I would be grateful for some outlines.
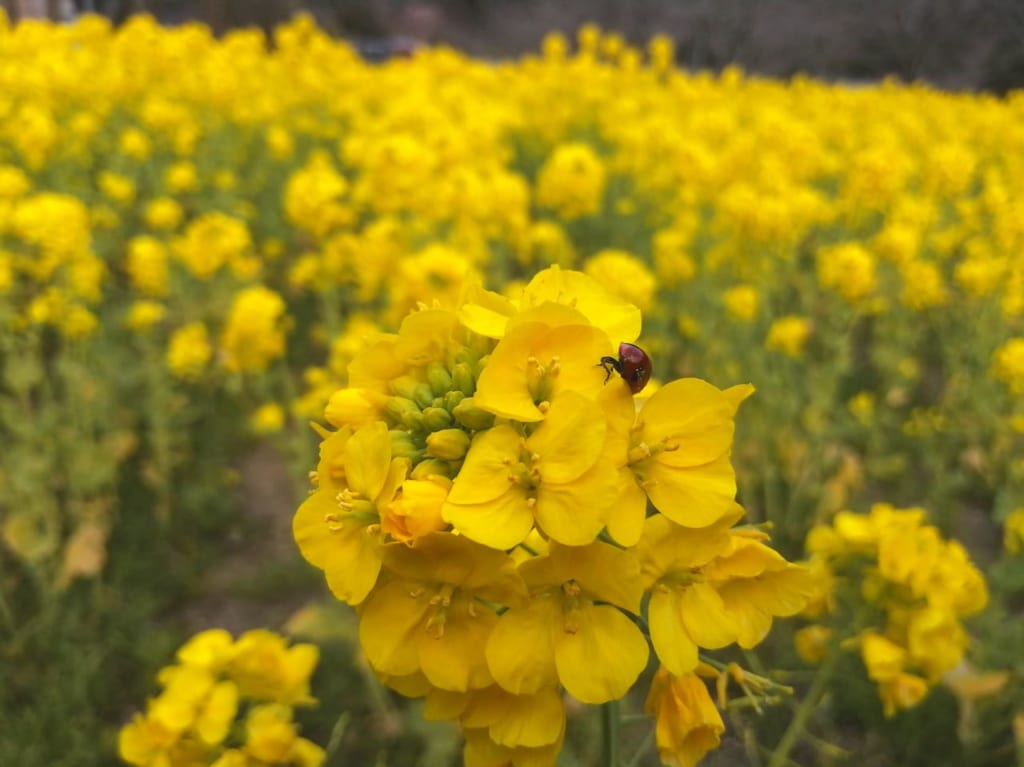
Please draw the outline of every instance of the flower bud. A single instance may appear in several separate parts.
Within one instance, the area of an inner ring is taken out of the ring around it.
[[[428,458],[417,463],[410,473],[409,478],[417,480],[425,480],[435,476],[439,476],[451,478],[452,473],[450,464],[446,461],[434,458]]]
[[[423,412],[423,423],[428,430],[434,432],[449,428],[453,422],[451,414],[446,410],[440,407],[426,407]]]
[[[403,376],[390,381],[390,390],[397,396],[412,400],[416,400],[415,392],[420,382],[409,376]]]
[[[406,397],[398,396],[389,398],[384,406],[384,411],[386,415],[396,422],[404,424],[410,417],[417,416],[421,416],[419,407],[412,401]]]
[[[389,435],[391,439],[391,453],[393,458],[408,458],[414,460],[419,459],[423,454],[423,450],[416,445],[410,433],[406,431],[398,430],[390,430]]]
[[[494,415],[474,405],[473,397],[467,397],[460,402],[451,412],[457,422],[466,428],[474,430],[478,430],[490,428],[494,422]]]
[[[325,418],[329,423],[338,428],[345,426],[358,428],[381,418],[381,404],[387,398],[371,390],[344,388],[337,391],[332,395],[325,409]]]
[[[431,407],[434,402],[434,394],[430,386],[426,383],[421,383],[414,388],[412,394],[412,399],[422,408]]]
[[[452,388],[452,376],[444,365],[436,361],[430,363],[426,369],[426,379],[434,395],[441,397]]]
[[[453,390],[446,393],[443,398],[443,407],[450,411],[454,409],[466,396],[461,390]]]
[[[455,364],[452,370],[452,384],[456,390],[460,391],[467,396],[471,396],[475,390],[475,376],[469,363],[464,362],[460,362]]]
[[[462,458],[468,450],[470,443],[470,437],[464,430],[457,428],[451,428],[433,432],[426,437],[427,455],[445,460],[457,460]]]

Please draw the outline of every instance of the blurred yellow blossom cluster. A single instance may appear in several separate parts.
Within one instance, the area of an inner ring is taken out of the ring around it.
[[[406,316],[397,333],[379,336],[350,364],[350,383],[330,397],[325,416],[336,431],[323,431],[315,490],[294,516],[294,536],[306,560],[322,570],[335,597],[358,608],[361,650],[383,682],[408,695],[426,698],[427,718],[458,719],[466,735],[466,762],[554,764],[565,736],[564,690],[583,703],[599,704],[623,698],[648,664],[648,640],[672,680],[695,675],[701,648],[754,647],[765,637],[775,616],[796,614],[813,589],[809,573],[768,547],[764,533],[734,526],[742,515],[730,455],[736,409],[754,390],[747,383],[722,390],[695,377],[668,381],[642,402],[635,400],[630,380],[602,364],[620,341],[632,342],[640,334],[640,311],[583,273],[550,268],[529,281],[516,301],[476,287],[458,305],[425,307]],[[658,694],[651,696],[652,712],[672,716],[679,705]],[[670,757],[674,741],[659,731],[659,747]]]
[[[249,767],[253,765],[293,765],[297,767],[318,767],[324,762],[324,749],[298,735],[292,707],[316,704],[309,691],[309,680],[319,658],[317,646],[308,644],[289,645],[282,636],[262,629],[248,631],[236,640],[224,629],[211,629],[197,634],[177,651],[177,664],[162,668],[157,677],[163,690],[148,702],[145,714],[138,714],[121,729],[118,740],[119,755],[126,763],[138,767],[191,767],[198,764],[214,767]]]
[[[848,511],[838,512],[831,525],[814,527],[809,533],[807,547],[820,592],[805,612],[820,622],[801,630],[797,637],[797,648],[808,661],[821,661],[829,645],[858,649],[869,678],[876,683],[887,717],[919,703],[931,687],[962,660],[969,641],[961,620],[984,609],[989,597],[985,580],[959,541],[945,540],[934,526],[925,523],[924,509],[898,509],[888,504],[875,504],[867,515]]]

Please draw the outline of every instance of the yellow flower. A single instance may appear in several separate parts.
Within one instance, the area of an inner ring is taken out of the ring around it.
[[[723,296],[723,301],[730,316],[736,319],[749,322],[754,319],[758,310],[759,298],[756,288],[750,285],[737,285],[727,290]]]
[[[830,287],[835,289],[850,302],[859,302],[871,296],[877,288],[874,257],[862,244],[854,242],[850,242],[829,246],[821,249],[818,254],[818,279],[822,287]]]
[[[375,670],[385,675],[404,676],[421,672],[432,685],[441,689],[459,692],[487,687],[494,683],[483,650],[500,617],[488,604],[514,606],[526,599],[526,589],[511,557],[503,552],[488,548],[451,533],[432,533],[417,540],[414,545],[390,547],[386,554],[390,579],[372,591],[361,608],[360,642],[368,661]]]
[[[146,300],[140,300],[132,303],[127,314],[125,322],[128,327],[138,332],[146,332],[166,317],[166,307],[158,302]]]
[[[772,351],[779,351],[788,356],[796,358],[802,355],[803,349],[813,330],[813,326],[809,318],[790,315],[775,320],[770,327],[765,343],[765,349]]]
[[[992,374],[996,379],[1005,382],[1014,394],[1024,394],[1024,338],[1017,337],[1009,340],[997,349],[993,355]]]
[[[555,767],[558,761],[558,756],[562,746],[564,737],[549,745],[536,748],[522,746],[508,747],[494,742],[486,728],[468,728],[464,729],[465,745],[463,753],[464,767]]]
[[[99,188],[102,193],[116,202],[123,204],[128,204],[134,200],[136,193],[135,183],[129,178],[110,171],[102,171],[99,175],[97,181]]]
[[[654,302],[656,285],[654,276],[638,258],[625,251],[607,249],[601,251],[584,263],[584,272],[601,284],[608,292],[621,298],[643,311],[648,311]]]
[[[656,717],[655,736],[660,758],[664,764],[680,767],[695,767],[708,751],[718,747],[721,736],[725,729],[721,716],[714,704],[704,682],[696,674],[673,675],[664,668],[659,668],[652,681],[644,709]]]
[[[565,230],[556,223],[551,221],[540,221],[532,223],[526,237],[525,252],[521,254],[520,260],[527,264],[543,266],[558,265],[564,267],[569,267],[573,266],[576,256],[572,242]]]
[[[904,285],[900,300],[908,307],[916,310],[945,305],[948,301],[948,295],[942,275],[937,265],[931,262],[922,260],[912,260],[902,265],[901,269]]]
[[[167,295],[169,275],[167,261],[167,249],[161,241],[153,237],[143,235],[134,237],[129,241],[125,267],[134,287],[149,296],[162,297]]]
[[[537,749],[561,745],[565,733],[566,717],[564,696],[557,688],[546,688],[532,694],[516,695],[508,692],[496,684],[486,688],[467,693],[465,706],[459,715],[460,724],[469,731],[486,728],[486,734],[495,746],[505,749]],[[430,692],[426,704],[430,706]],[[467,731],[467,740],[471,737]]]
[[[1024,548],[1024,508],[1017,508],[1008,516],[1004,522],[1004,534],[1003,541],[1005,550],[1012,555],[1019,554]]]
[[[687,252],[692,235],[690,232],[677,229],[665,229],[655,233],[653,239],[653,253],[655,269],[659,279],[669,285],[688,282],[696,276],[697,270],[697,265],[693,259]]]
[[[285,421],[285,411],[279,403],[274,402],[270,402],[262,405],[254,412],[251,418],[252,429],[256,434],[265,435],[278,433],[283,429]]]
[[[529,422],[542,420],[553,399],[563,392],[574,392],[593,399],[604,388],[606,375],[599,364],[602,357],[613,353],[613,346],[607,335],[571,310],[550,305],[518,315],[516,326],[507,332],[492,353],[478,380],[474,400],[476,405],[498,416]]]
[[[329,156],[323,152],[315,152],[310,157],[305,166],[295,171],[288,180],[284,193],[284,208],[289,221],[320,238],[330,231],[351,221],[352,213],[342,199],[348,188],[348,183],[335,168]]]
[[[240,694],[251,699],[272,701],[287,705],[306,704],[314,702],[309,691],[309,679],[319,659],[319,648],[312,644],[298,644],[289,646],[283,637],[267,630],[257,629],[244,633],[233,646],[225,674],[238,686]]]
[[[200,322],[194,322],[177,329],[171,337],[166,356],[166,362],[173,376],[186,380],[194,380],[199,378],[209,362],[212,355],[212,351],[206,326]]]
[[[293,520],[293,533],[302,554],[311,564],[323,570],[329,587],[339,600],[354,605],[363,601],[376,583],[381,567],[381,554],[375,529],[379,529],[381,514],[394,499],[409,469],[409,459],[393,458],[391,440],[385,423],[375,422],[356,431],[342,430],[329,435],[321,445],[321,458],[317,469],[318,489],[300,506]]]
[[[897,711],[912,708],[922,701],[927,694],[929,689],[928,682],[917,675],[901,672],[892,678],[879,682],[879,692],[883,705],[883,714],[888,717],[895,715]]]
[[[601,703],[622,697],[646,665],[649,652],[647,642],[635,624],[620,609],[637,615],[642,592],[638,563],[631,554],[599,541],[583,547],[568,547],[553,543],[548,554],[524,562],[519,569],[532,597],[524,606],[513,605],[502,616],[486,645],[487,664],[498,685],[515,694],[528,694],[560,684],[575,698],[586,703]]]
[[[227,370],[234,372],[259,372],[265,370],[271,361],[282,355],[285,349],[284,318],[286,307],[283,299],[275,292],[263,286],[255,286],[241,291],[236,295],[221,334],[220,344],[224,354],[222,363]]]
[[[748,384],[722,391],[701,379],[687,378],[674,381],[662,387],[643,405],[629,434],[630,442],[626,467],[636,481],[624,483],[622,493],[616,502],[611,532],[619,540],[616,527],[634,532],[625,535],[627,540],[637,538],[647,499],[671,521],[690,527],[705,527],[732,513],[736,488],[735,473],[730,460],[735,415],[740,403],[755,390]]]
[[[199,185],[198,171],[193,163],[188,161],[178,161],[167,168],[164,179],[168,190],[173,193],[177,193],[195,191]]]
[[[404,482],[398,495],[388,506],[381,522],[382,530],[396,540],[409,543],[429,533],[442,530],[446,525],[442,511],[452,483],[447,477],[439,475],[430,475],[425,479],[409,479]],[[449,431],[465,435],[464,431],[453,429]]]
[[[699,646],[714,650],[728,645],[736,640],[738,628],[728,613],[721,597],[700,573],[700,569],[729,549],[730,539],[727,530],[742,514],[742,509],[734,505],[732,512],[714,524],[701,528],[683,528],[660,514],[647,518],[636,550],[643,570],[644,583],[651,591],[648,613],[651,641],[661,663],[671,674],[681,675],[689,673],[697,667]]]
[[[511,548],[524,540],[536,523],[550,538],[575,546],[591,542],[605,525],[607,510],[615,499],[617,476],[605,450],[606,422],[600,406],[574,391],[566,391],[552,401],[540,426],[527,438],[510,425],[497,425],[476,437],[443,507],[443,518],[468,538],[499,549]]]
[[[540,205],[553,210],[566,220],[597,214],[602,209],[606,178],[606,171],[601,160],[589,145],[575,142],[558,145],[539,171],[537,179],[537,200]]]
[[[193,275],[200,279],[209,279],[225,265],[233,264],[247,255],[252,246],[250,234],[244,222],[219,212],[204,213],[189,223],[182,237],[177,238],[174,243],[175,253]]]
[[[169,728],[157,720],[137,713],[132,721],[120,729],[118,736],[118,755],[126,762],[137,767],[163,767],[170,765],[198,763],[204,757],[206,749],[196,742],[180,742],[180,732]]]
[[[183,665],[194,666],[216,673],[220,672],[230,660],[234,650],[234,641],[229,632],[223,629],[211,629],[198,633],[191,638],[177,651],[176,656]]]
[[[148,158],[151,152],[151,144],[150,140],[145,133],[136,128],[128,128],[119,135],[118,142],[119,150],[127,156],[137,160],[144,160]]]
[[[592,278],[580,272],[551,267],[536,274],[515,301],[483,290],[471,291],[468,299],[459,311],[459,321],[469,329],[485,337],[499,339],[504,336],[510,320],[515,316],[517,322],[536,321],[553,327],[565,324],[587,324],[604,331],[610,342],[634,342],[641,333],[641,314],[638,308],[606,290]],[[556,304],[554,308],[545,304]]]
[[[318,746],[298,736],[296,727],[292,720],[292,713],[289,707],[277,704],[266,704],[253,707],[247,716],[245,726],[246,736],[245,751],[247,755],[261,763],[272,764],[293,764],[299,767],[318,767],[327,756]]]
[[[146,203],[143,213],[143,217],[147,226],[151,229],[158,230],[173,230],[180,224],[184,216],[184,212],[181,205],[171,197],[157,197]]]
[[[834,632],[826,626],[816,624],[799,629],[794,636],[795,649],[802,660],[809,664],[816,664],[821,662],[827,653],[828,647],[834,636]]]

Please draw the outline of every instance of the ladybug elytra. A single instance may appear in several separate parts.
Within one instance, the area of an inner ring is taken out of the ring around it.
[[[603,356],[598,364],[603,367],[606,373],[605,383],[607,383],[613,371],[618,373],[626,382],[633,394],[640,392],[646,385],[651,377],[652,365],[649,355],[642,348],[630,343],[623,342],[619,344],[618,357]]]

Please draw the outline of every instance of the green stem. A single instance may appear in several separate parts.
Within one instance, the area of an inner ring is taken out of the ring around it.
[[[621,763],[620,756],[620,703],[617,699],[602,704],[602,767],[619,767]]]
[[[656,734],[653,725],[651,729],[640,746],[635,753],[632,759],[627,763],[626,767],[638,767],[645,756],[649,753],[655,742]]]
[[[833,674],[841,652],[839,645],[833,645],[820,665],[811,685],[796,711],[794,716],[771,756],[768,767],[782,767],[789,763],[788,755],[796,743],[803,735],[808,720],[820,701]]]

